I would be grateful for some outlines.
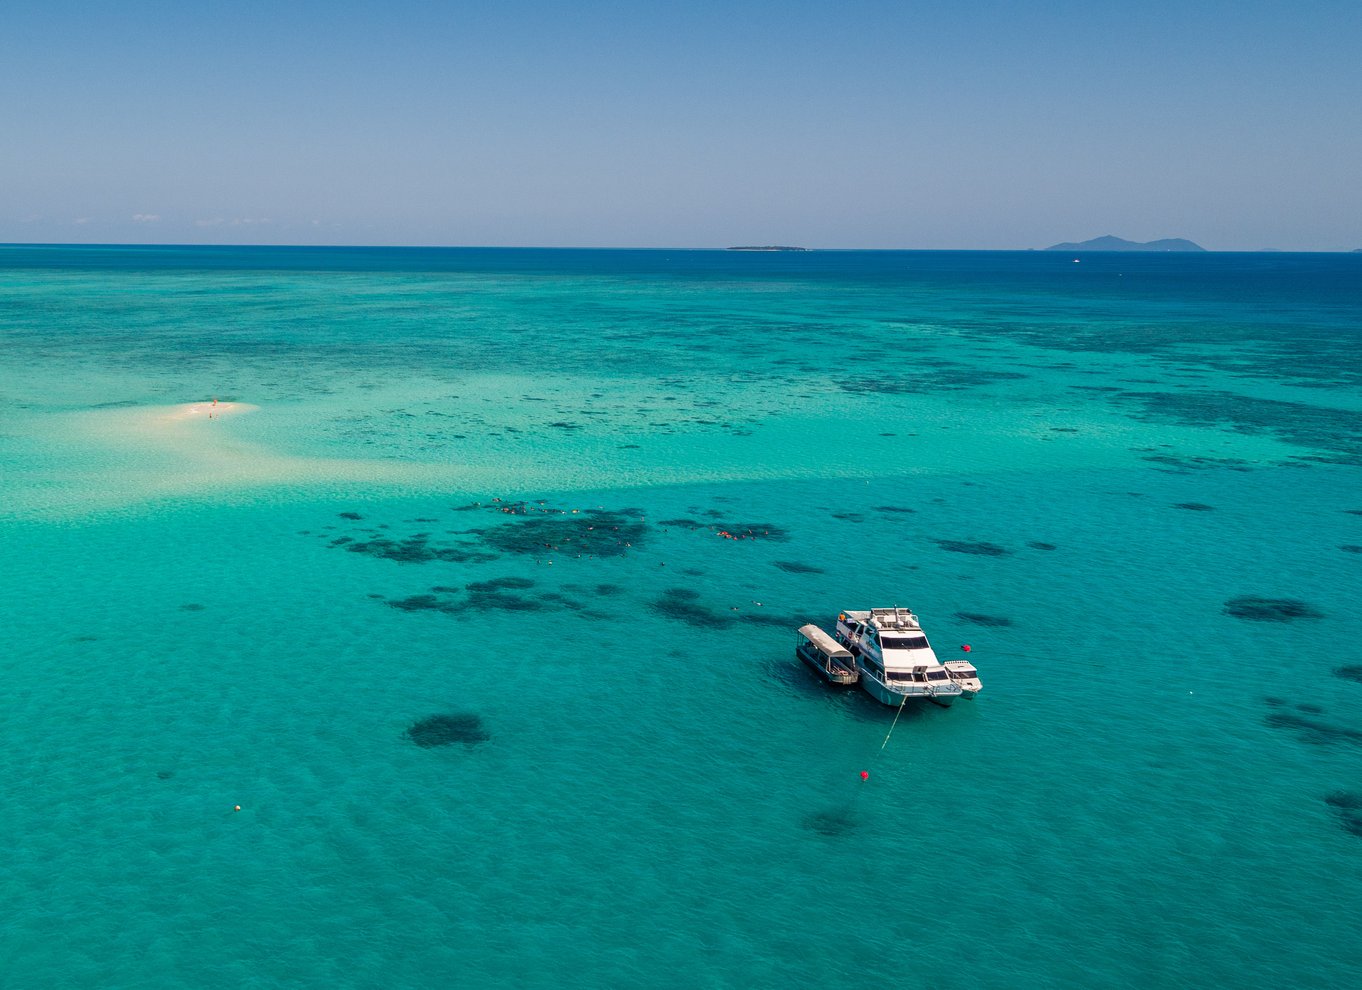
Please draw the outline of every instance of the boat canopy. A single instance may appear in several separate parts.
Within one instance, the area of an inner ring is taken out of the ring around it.
[[[813,624],[807,624],[799,629],[799,633],[823,653],[833,658],[851,660],[850,652],[818,626]]]

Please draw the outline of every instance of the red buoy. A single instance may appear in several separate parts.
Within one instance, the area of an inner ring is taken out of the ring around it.
[[[961,645],[961,650],[965,652],[970,652],[972,647],[968,644]]]
[[[863,781],[868,780],[869,775],[868,771],[861,771],[860,777]]]

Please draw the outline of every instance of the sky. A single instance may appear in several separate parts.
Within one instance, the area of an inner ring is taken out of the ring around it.
[[[789,0],[776,1],[296,0],[201,2],[6,0],[0,19],[0,242],[354,244],[700,247],[778,243],[823,248],[1019,249],[1111,233],[1134,240],[1185,236],[1213,250],[1349,250],[1362,247],[1362,9],[1358,0],[1144,0],[1140,2]]]

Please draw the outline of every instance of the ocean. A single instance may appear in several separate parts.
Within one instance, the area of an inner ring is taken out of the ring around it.
[[[1132,254],[0,246],[0,830],[0,987],[1332,987],[1357,986],[1362,961],[1362,255]],[[797,626],[886,605],[913,609],[942,658],[973,658],[985,685],[977,700],[895,711],[817,680],[794,657]]]

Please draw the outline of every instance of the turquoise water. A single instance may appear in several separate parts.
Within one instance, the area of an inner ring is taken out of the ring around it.
[[[1318,255],[1084,256],[1025,254],[71,248],[0,248],[0,664],[3,671],[0,987],[842,986],[846,987],[1355,986],[1362,961],[1362,605],[1362,257]],[[884,745],[894,714],[863,695],[818,684],[793,658],[794,627],[852,607],[910,605],[943,655],[968,642],[986,685],[977,702],[905,712]],[[449,745],[420,746],[408,730],[434,715],[456,715]],[[212,399],[257,407],[211,419],[175,415]]]

